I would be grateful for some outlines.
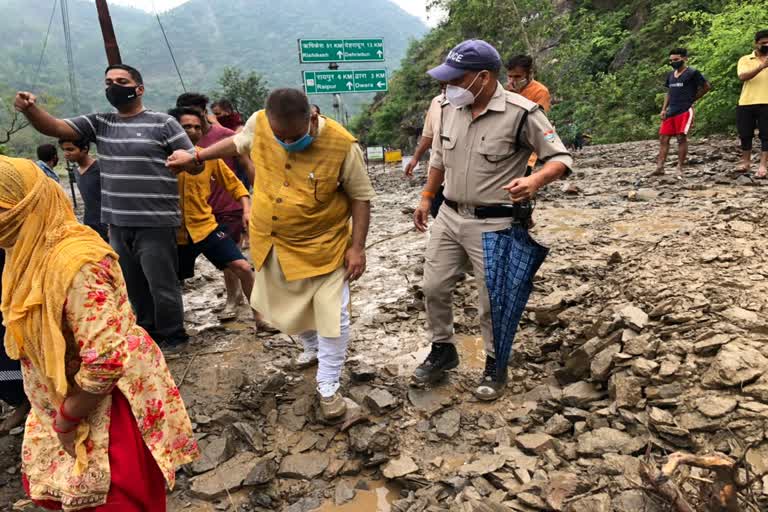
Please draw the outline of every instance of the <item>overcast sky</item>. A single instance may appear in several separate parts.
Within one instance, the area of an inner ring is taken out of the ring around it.
[[[136,7],[151,12],[154,4],[158,11],[164,11],[184,3],[188,0],[112,0],[113,3]],[[419,17],[429,25],[434,25],[436,20],[427,19],[425,7],[427,0],[391,0],[395,3],[399,5],[406,11],[414,15]]]

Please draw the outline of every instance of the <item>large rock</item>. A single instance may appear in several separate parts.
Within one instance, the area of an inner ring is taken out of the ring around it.
[[[501,468],[505,465],[507,458],[505,455],[483,455],[473,462],[469,464],[462,465],[459,469],[459,473],[461,476],[472,477],[480,476],[498,471]]]
[[[591,496],[585,497],[571,503],[566,507],[565,512],[612,512],[612,502],[610,496],[606,493],[602,493]]]
[[[515,442],[521,449],[530,453],[541,454],[556,447],[557,443],[556,439],[549,435],[544,433],[534,433],[530,434],[523,434],[516,437]]]
[[[355,451],[361,453],[368,453],[386,451],[389,447],[392,441],[385,425],[379,424],[363,424],[353,426],[348,430],[350,447]]]
[[[374,388],[365,398],[364,404],[376,415],[383,415],[397,405],[397,399],[390,393],[387,390],[379,388]]]
[[[420,470],[418,466],[411,458],[406,455],[402,455],[400,458],[391,460],[382,468],[382,473],[386,478],[391,479],[401,478],[402,477]]]
[[[543,496],[548,506],[557,511],[563,510],[564,505],[568,498],[576,495],[581,484],[580,480],[575,474],[562,472],[549,472],[549,480],[543,491]]]
[[[643,397],[642,392],[642,379],[631,376],[626,372],[621,372],[613,375],[609,382],[609,392],[617,407],[636,407]]]
[[[455,436],[460,431],[461,413],[456,409],[452,409],[434,419],[434,427],[437,434],[444,438],[449,439]]]
[[[277,473],[278,467],[276,463],[273,459],[267,457],[258,460],[249,473],[244,481],[243,485],[248,486],[257,486],[266,484],[273,480]]]
[[[696,402],[696,408],[704,415],[710,418],[719,418],[735,410],[738,404],[737,400],[729,397],[721,397],[713,396],[699,399]]]
[[[412,405],[418,410],[425,413],[428,417],[442,410],[445,406],[452,404],[452,399],[442,394],[437,390],[430,388],[420,388],[410,387],[408,391],[408,398]]]
[[[603,394],[596,388],[594,384],[583,381],[579,381],[564,388],[562,394],[562,401],[566,406],[577,407],[588,407],[591,402],[601,399]]]
[[[696,342],[694,345],[694,352],[699,355],[706,356],[710,356],[715,355],[720,348],[731,340],[731,336],[724,334],[716,334],[704,339]]]
[[[595,355],[602,351],[607,347],[615,342],[614,338],[607,338],[593,337],[568,355],[565,362],[565,372],[575,380],[582,379],[588,377],[591,363]]]
[[[743,342],[735,341],[723,346],[702,379],[702,383],[708,387],[728,387],[745,385],[755,380],[768,370],[768,360],[759,351]]]
[[[251,452],[242,452],[213,470],[193,478],[191,481],[190,491],[193,496],[205,500],[212,500],[224,495],[229,491],[233,491],[239,489],[259,459],[258,455]]]
[[[620,344],[613,344],[603,350],[595,356],[591,363],[590,367],[592,379],[599,382],[604,382],[609,378],[611,369],[613,366],[613,357],[622,350]]]
[[[639,445],[637,439],[624,432],[607,427],[603,427],[592,431],[588,431],[578,437],[578,441],[577,450],[579,454],[587,456],[599,456],[608,453],[617,453],[630,454],[639,449],[645,444],[641,439]]]
[[[625,324],[632,329],[639,332],[645,328],[649,320],[649,316],[642,310],[632,305],[628,305],[619,312],[619,315]]]
[[[200,458],[191,465],[192,473],[197,474],[204,473],[222,465],[234,455],[235,449],[229,437],[225,436],[212,438],[203,448]]]
[[[572,431],[573,425],[568,419],[563,416],[559,414],[555,414],[549,419],[545,425],[545,433],[554,436],[558,436]]]
[[[356,490],[352,487],[345,481],[342,480],[337,483],[334,494],[334,502],[337,507],[340,507],[355,498]]]
[[[620,494],[613,499],[613,507],[615,512],[662,512],[666,510],[659,505],[642,490],[628,490]]]
[[[311,480],[322,474],[328,466],[330,462],[330,458],[327,453],[315,452],[305,453],[285,456],[281,462],[278,472],[278,476],[285,478]]]

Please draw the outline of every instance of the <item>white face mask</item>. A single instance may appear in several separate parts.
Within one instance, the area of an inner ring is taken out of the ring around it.
[[[464,88],[452,85],[447,85],[445,93],[446,97],[450,104],[457,108],[459,108],[473,104],[476,98],[480,93],[476,95],[469,90],[480,75],[479,73],[471,83],[470,82],[469,88]]]

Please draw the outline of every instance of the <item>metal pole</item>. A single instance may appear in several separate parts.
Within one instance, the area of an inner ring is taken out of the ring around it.
[[[107,57],[108,65],[121,64],[122,62],[119,49],[106,0],[96,0],[96,5]]]
[[[73,201],[74,209],[77,209],[77,202],[75,192],[75,185],[76,179],[74,173],[76,171],[75,166],[72,162],[67,162],[66,168],[67,168],[69,179],[71,191],[72,201]]]

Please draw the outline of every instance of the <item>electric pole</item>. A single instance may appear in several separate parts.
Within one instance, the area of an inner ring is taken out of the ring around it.
[[[96,0],[96,4],[107,57],[108,65],[121,64],[122,62],[119,49],[106,0]]]

